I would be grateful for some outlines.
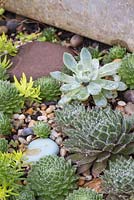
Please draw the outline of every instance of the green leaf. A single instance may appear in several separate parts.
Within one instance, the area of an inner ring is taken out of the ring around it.
[[[108,90],[116,90],[119,86],[118,82],[113,81],[109,80],[102,79],[101,81],[100,81],[103,88],[103,89]]]
[[[112,62],[110,63],[109,63],[105,65],[99,69],[99,77],[101,78],[102,77],[114,75],[116,74],[121,64],[121,62]]]
[[[93,97],[95,104],[99,107],[106,107],[107,103],[107,99],[105,97],[101,92],[99,95],[93,95]]]
[[[59,71],[54,71],[56,72],[50,72],[50,75],[57,80],[62,82],[67,83],[74,82],[75,81],[74,77],[67,75]]]
[[[79,90],[74,97],[76,99],[81,100],[79,101],[84,101],[88,99],[89,95],[86,87],[82,87],[80,88],[79,89]]]
[[[78,88],[81,87],[81,84],[76,82],[73,82],[69,84],[63,84],[60,89],[62,92],[67,92]]]
[[[70,70],[75,73],[76,71],[77,63],[73,56],[72,55],[68,53],[64,53],[63,58],[63,62],[66,67]]]
[[[92,82],[91,81],[87,87],[87,90],[89,95],[98,95],[101,91],[101,86],[99,84]]]
[[[83,48],[82,49],[80,53],[80,59],[82,63],[84,66],[89,68],[90,70],[91,66],[92,57],[89,51],[87,50],[89,49]]]
[[[117,90],[119,91],[123,91],[127,89],[127,85],[126,84],[122,82],[118,82],[119,85],[118,86]]]

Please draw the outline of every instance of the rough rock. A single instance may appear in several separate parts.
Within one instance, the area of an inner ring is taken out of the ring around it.
[[[5,8],[11,11],[34,19],[47,24],[53,25],[60,28],[82,35],[90,38],[96,40],[106,43],[111,44],[120,44],[127,47],[132,51],[134,51],[134,1],[132,0],[125,0],[127,1],[121,0],[116,1],[114,0],[110,1],[102,0],[101,1],[95,0],[85,0],[81,1],[75,0],[70,1],[68,0],[35,0],[3,0],[5,3]]]
[[[128,91],[124,92],[124,99],[128,102],[130,102],[134,103],[134,90],[126,90]]]
[[[61,69],[63,65],[63,53],[66,52],[72,53],[72,51],[68,48],[61,46],[62,45],[46,42],[41,42],[35,41],[30,43],[29,43],[20,47],[19,53],[14,57],[12,58],[13,66],[9,69],[8,73],[9,72],[11,78],[12,78],[14,74],[17,78],[20,78],[23,72],[26,74],[26,75],[28,79],[31,75],[33,78],[34,79],[36,79],[45,75],[49,75],[50,72],[58,70],[62,70]]]

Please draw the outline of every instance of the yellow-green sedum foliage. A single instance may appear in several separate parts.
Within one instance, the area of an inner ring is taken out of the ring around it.
[[[102,177],[103,188],[105,193],[108,194],[108,200],[129,200],[134,198],[134,159],[131,157],[128,159],[125,158],[121,156],[122,157],[118,157],[115,161],[109,162],[109,169],[108,169],[104,171],[104,175]]]
[[[31,76],[29,81],[30,82],[28,82],[25,74],[23,72],[22,77],[20,80],[20,83],[17,79],[15,75],[14,78],[14,82],[15,86],[19,92],[21,97],[24,97],[26,101],[27,100],[28,100],[32,102],[35,101],[39,102],[42,99],[38,96],[40,95],[40,86],[36,87],[34,87],[34,81],[33,81]]]
[[[4,138],[0,138],[0,152],[4,153],[7,152],[8,148],[8,141]]]
[[[35,196],[39,198],[39,199],[52,200],[56,200],[56,199],[60,200],[64,200],[67,195],[71,192],[77,187],[76,183],[77,179],[77,177],[75,173],[76,169],[72,166],[71,162],[66,162],[64,158],[56,156],[47,156],[43,158],[42,158],[32,166],[32,168],[29,174],[28,175],[27,182],[28,180],[28,185],[35,194]]]
[[[21,168],[22,164],[21,162],[22,158],[22,154],[21,152],[5,153],[0,152],[0,200],[5,200],[9,199],[9,197],[18,195],[20,187],[21,187],[20,182],[22,178],[23,172]]]
[[[12,126],[11,125],[11,121],[9,117],[6,115],[2,113],[4,112],[0,112],[0,135],[9,135],[11,132]]]
[[[78,190],[74,190],[73,193],[68,194],[70,195],[64,200],[104,200],[103,197],[103,195],[101,194],[99,194],[92,190],[88,188],[79,188]]]
[[[68,53],[64,53],[63,60],[64,63],[67,68],[73,72],[72,76],[65,74],[59,71],[53,72],[50,73],[52,77],[59,81],[60,81],[64,84],[60,88],[63,94],[61,99],[59,102],[60,105],[64,105],[66,103],[71,101],[72,100],[84,101],[86,100],[92,95],[94,101],[97,106],[101,107],[105,107],[107,104],[107,99],[109,99],[117,97],[117,91],[122,91],[126,89],[127,87],[124,83],[120,81],[120,77],[117,74],[117,70],[119,69],[121,62],[112,62],[100,67],[98,59],[92,59],[92,57],[90,53],[86,48],[82,48],[81,52],[80,53],[80,61],[77,62],[72,55]]]
[[[0,37],[0,55],[7,54],[12,55],[10,56],[15,56],[16,55],[18,50],[17,49],[17,48],[13,43],[12,39],[8,39],[7,34],[6,36],[4,32]]]

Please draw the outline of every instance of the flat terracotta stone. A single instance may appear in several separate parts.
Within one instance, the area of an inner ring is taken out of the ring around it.
[[[71,50],[71,49],[61,46],[62,45],[47,42],[43,42],[33,41],[35,42],[28,43],[25,45],[21,46],[19,52],[16,56],[12,58],[13,65],[8,71],[11,78],[12,78],[14,74],[19,80],[20,76],[21,78],[23,71],[26,75],[28,79],[31,75],[32,76],[34,80],[45,75],[49,75],[50,72],[58,70],[62,70],[61,69],[63,65],[63,53],[66,52],[73,53]]]

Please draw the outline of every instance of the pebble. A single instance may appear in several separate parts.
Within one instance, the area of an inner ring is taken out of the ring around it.
[[[65,148],[61,148],[60,150],[60,154],[62,157],[66,157],[65,156],[67,152]]]
[[[55,117],[54,113],[51,113],[46,116],[50,119],[53,119]]]
[[[118,101],[117,105],[118,103],[118,105],[123,107],[126,106],[126,102],[122,101]]]
[[[25,113],[31,115],[32,115],[34,111],[33,108],[29,108]]]
[[[19,136],[18,141],[22,144],[28,144],[26,140],[24,138],[20,137]]]
[[[45,116],[38,116],[37,119],[38,121],[42,121],[47,122],[47,117]]]
[[[36,123],[36,121],[35,120],[31,120],[28,125],[28,129],[29,128],[33,127]]]
[[[18,118],[20,120],[24,120],[26,118],[24,114],[20,114]]]
[[[125,110],[126,114],[133,115],[134,113],[134,104],[130,102],[129,101],[125,107]]]
[[[47,115],[48,114],[52,113],[55,109],[55,106],[54,105],[50,105],[46,110]]]
[[[32,135],[28,135],[30,136],[27,136],[26,140],[29,144],[32,140],[33,136]]]
[[[79,186],[83,186],[85,183],[85,178],[84,177],[80,177],[78,183]]]
[[[83,37],[79,35],[75,35],[77,34],[73,35],[70,41],[71,46],[75,48],[80,46],[83,42]]]
[[[25,136],[34,135],[34,133],[33,129],[28,127],[29,128],[24,128],[22,134],[25,138]]]
[[[20,115],[18,114],[14,114],[13,117],[13,119],[17,120],[18,119]]]
[[[52,137],[57,138],[59,136],[57,132],[53,129],[52,131],[51,129],[51,133],[50,136],[54,136]]]
[[[8,28],[5,26],[0,26],[0,35],[4,33],[7,33],[8,32]]]
[[[24,123],[24,120],[15,120],[14,122],[13,120],[13,124],[15,128],[16,129],[17,129],[21,128]]]
[[[41,110],[44,111],[48,108],[47,107],[45,104],[41,104]]]
[[[23,129],[18,129],[18,136],[21,136],[23,133]]]
[[[134,90],[126,90],[128,91],[124,92],[124,99],[128,102],[130,102],[134,103]]]
[[[19,23],[18,22],[16,19],[10,19],[12,20],[8,20],[6,25],[10,33],[15,33],[16,31],[16,29]]]
[[[26,123],[30,123],[31,121],[31,116],[29,114],[25,120]]]
[[[57,137],[55,141],[58,145],[61,145],[63,141],[62,137]]]

